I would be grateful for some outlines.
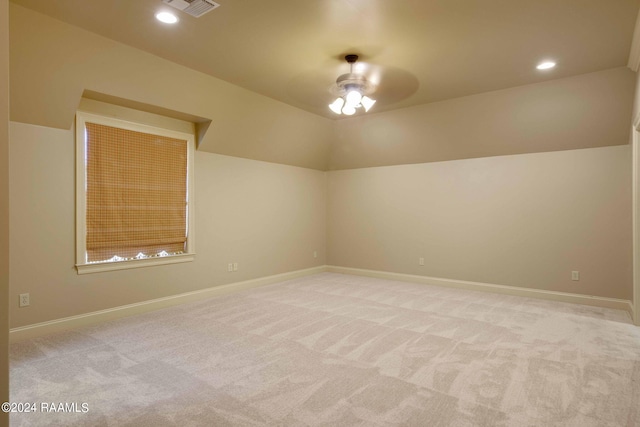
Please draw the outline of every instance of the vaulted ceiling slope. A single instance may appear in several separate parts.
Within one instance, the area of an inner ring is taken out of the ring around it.
[[[338,75],[348,70],[342,58],[345,53],[361,54],[363,71],[379,84],[375,111],[379,112],[619,67],[626,65],[639,4],[638,0],[348,0],[303,1],[297,0],[218,0],[220,7],[198,18],[176,11],[181,21],[175,26],[162,25],[154,17],[155,12],[167,7],[159,0],[11,0],[18,4],[66,22],[307,111],[330,118],[337,118],[326,107],[332,99],[328,89]],[[556,69],[542,73],[535,69],[536,62],[551,57],[559,63]]]
[[[106,102],[117,100],[130,108],[148,107],[150,112],[174,112],[181,118],[203,124],[206,131],[199,144],[200,151],[322,170],[347,169],[619,145],[628,143],[636,74],[626,67],[639,0],[538,0],[530,3],[518,0],[456,0],[386,1],[366,0],[281,1],[264,4],[250,0],[221,0],[223,5],[199,19],[181,15],[180,27],[160,27],[152,15],[162,0],[50,0],[44,1],[14,0],[10,8],[10,90],[11,120],[67,130],[71,128],[82,95]],[[380,71],[381,85],[374,110],[341,121],[326,115],[331,95],[327,89],[337,74],[347,70],[336,52],[362,52],[369,72]],[[554,58],[559,66],[541,73],[534,66],[542,58]]]

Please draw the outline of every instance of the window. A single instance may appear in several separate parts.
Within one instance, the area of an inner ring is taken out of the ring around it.
[[[194,253],[193,224],[193,177],[194,135],[185,133],[82,112],[78,112],[76,121],[77,167],[77,217],[77,246],[76,263],[78,274],[161,264],[192,261]]]

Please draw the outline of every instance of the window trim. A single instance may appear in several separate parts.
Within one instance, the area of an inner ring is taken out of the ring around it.
[[[76,116],[76,222],[76,262],[75,266],[78,274],[83,274],[178,263],[194,261],[195,257],[195,206],[194,201],[195,187],[194,183],[195,147],[195,133],[188,133],[174,130],[81,111],[77,111]],[[89,122],[134,131],[187,140],[187,236],[185,253],[160,257],[112,262],[86,263],[86,195],[85,191],[86,175],[85,150],[85,124]]]

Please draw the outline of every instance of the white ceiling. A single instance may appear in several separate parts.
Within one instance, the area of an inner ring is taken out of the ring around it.
[[[640,0],[276,0],[219,0],[220,7],[198,19],[168,7],[159,0],[11,0],[18,4],[286,103],[329,118],[337,118],[327,107],[332,97],[329,89],[338,75],[349,70],[342,57],[347,53],[361,54],[364,73],[380,85],[373,97],[379,101],[372,111],[384,111],[606,69],[626,65]],[[174,27],[159,23],[153,15],[161,9],[174,10],[181,20]],[[535,69],[536,63],[547,58],[555,59],[559,66],[543,73]]]

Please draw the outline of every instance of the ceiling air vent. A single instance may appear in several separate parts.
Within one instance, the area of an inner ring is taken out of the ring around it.
[[[163,0],[163,2],[177,9],[187,13],[195,17],[200,17],[210,11],[220,6],[219,4],[213,1],[209,0]]]

